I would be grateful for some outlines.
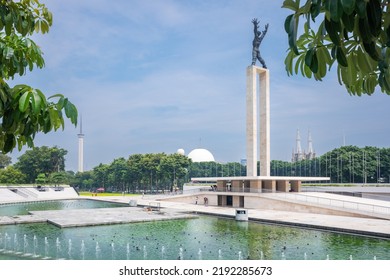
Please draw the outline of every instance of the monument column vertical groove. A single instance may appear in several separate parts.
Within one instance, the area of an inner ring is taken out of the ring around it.
[[[265,69],[261,69],[259,72],[260,90],[260,102],[259,106],[260,110],[260,163],[260,176],[270,176],[270,99],[269,76],[269,70]]]
[[[254,65],[247,68],[246,79],[247,79],[246,108],[247,106],[246,114],[246,145],[247,167],[247,176],[257,176],[257,147],[258,143],[257,132],[257,114],[257,77]]]

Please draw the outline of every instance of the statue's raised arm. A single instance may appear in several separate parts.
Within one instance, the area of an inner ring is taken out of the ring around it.
[[[266,34],[267,33],[269,24],[267,24],[266,23],[265,28],[262,32],[260,37],[262,37],[260,39],[262,40]]]
[[[258,28],[259,22],[257,18],[254,18],[252,21],[252,22],[254,26],[254,30],[255,36],[258,31]]]

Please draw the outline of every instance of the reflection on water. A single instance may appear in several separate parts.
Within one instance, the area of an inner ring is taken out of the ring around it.
[[[381,239],[289,227],[268,225],[250,222],[243,222],[222,218],[202,216],[197,219],[166,221],[61,229],[48,224],[30,224],[7,226],[0,226],[0,259],[50,258],[55,259],[123,259],[149,260],[168,259],[201,259],[205,260],[244,259],[263,259],[282,260],[341,259],[346,260],[351,258],[368,260],[377,259],[383,259],[390,260],[390,240]]]

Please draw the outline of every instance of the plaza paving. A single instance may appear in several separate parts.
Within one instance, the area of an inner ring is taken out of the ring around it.
[[[41,217],[50,223],[62,228],[71,227],[117,224],[126,223],[143,222],[190,218],[194,218],[197,216],[172,209],[163,209],[159,211],[151,210],[150,208],[128,207],[117,207],[115,208],[82,209],[62,210],[38,211],[31,211],[30,213],[34,216]]]

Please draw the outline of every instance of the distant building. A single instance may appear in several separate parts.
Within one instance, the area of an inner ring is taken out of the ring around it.
[[[216,162],[212,153],[206,149],[200,148],[198,148],[193,150],[188,154],[188,156],[192,161],[193,162]]]
[[[308,145],[307,152],[301,148],[301,140],[300,133],[299,129],[297,129],[296,140],[296,146],[292,153],[292,162],[296,162],[302,160],[310,160],[315,158],[316,154],[313,148],[311,133],[309,129],[308,134]]]

